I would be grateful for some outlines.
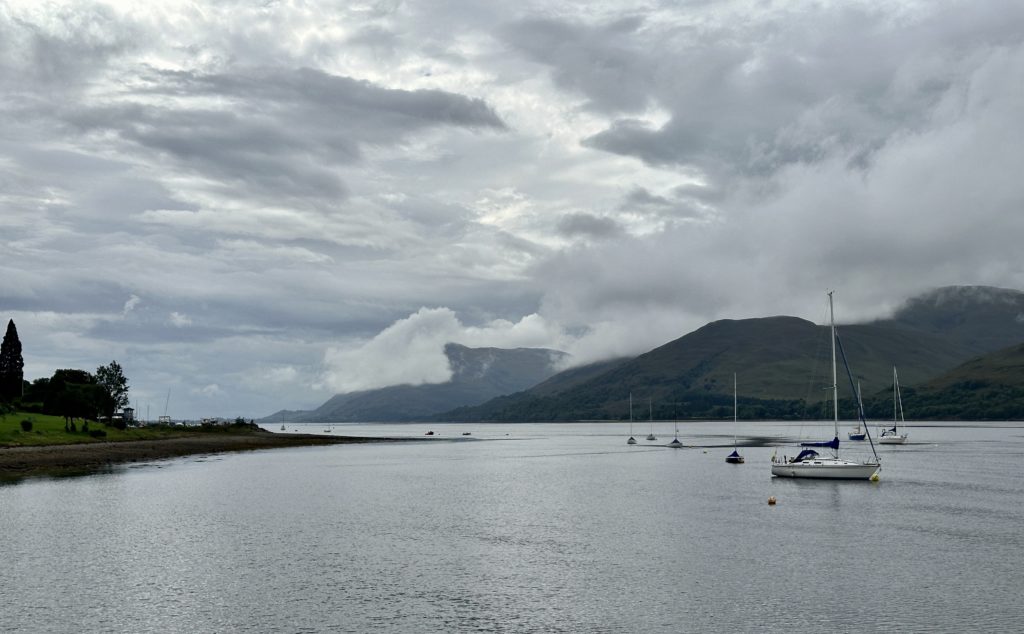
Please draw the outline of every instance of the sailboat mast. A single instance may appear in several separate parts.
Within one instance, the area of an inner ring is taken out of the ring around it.
[[[832,384],[834,412],[834,425],[835,437],[838,438],[838,394],[837,381],[836,358],[836,339],[834,319],[833,298],[833,291],[828,292],[830,316],[831,345],[832,367]]]
[[[630,427],[630,434],[632,438],[633,432],[633,416],[632,395],[630,391],[629,396],[629,405]]]
[[[894,365],[893,370],[893,383],[894,397],[893,401],[894,407],[894,427],[896,426],[897,420],[897,397],[898,393],[896,368]]]
[[[736,374],[734,371],[734,452],[737,447],[737,429],[738,420],[737,391],[737,381]]]

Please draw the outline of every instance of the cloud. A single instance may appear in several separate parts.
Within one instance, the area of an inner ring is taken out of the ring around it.
[[[464,325],[451,309],[442,308],[423,308],[403,319],[398,320],[367,341],[355,342],[346,346],[332,346],[324,353],[322,387],[344,393],[402,384],[416,385],[448,382],[453,372],[444,351],[446,343],[458,343],[472,347],[535,347],[558,338],[558,332],[537,315],[529,315],[516,322],[499,319],[478,327]]]
[[[192,325],[192,320],[186,315],[176,312],[171,312],[168,318],[168,322],[175,327],[180,328],[186,327]]]
[[[574,213],[563,216],[559,221],[558,226],[559,232],[569,237],[584,236],[595,239],[609,239],[622,233],[623,229],[614,219],[582,213]]]
[[[794,314],[816,319],[824,289],[835,288],[842,320],[881,315],[921,289],[953,283],[1024,288],[1019,252],[1024,98],[1024,6],[1014,1],[859,4],[829,3],[482,3],[334,5],[307,3],[165,3],[126,11],[99,3],[57,5],[14,2],[0,11],[0,218],[0,298],[17,319],[32,376],[48,376],[56,366],[92,368],[115,358],[126,367],[136,397],[160,411],[169,388],[173,416],[230,416],[317,405],[327,390],[446,380],[443,344],[550,347],[572,352],[575,361],[642,352],[715,318]],[[223,391],[214,399],[202,395],[210,384]]]
[[[122,312],[122,316],[127,316],[142,300],[136,295],[132,294],[129,299],[125,303]]]

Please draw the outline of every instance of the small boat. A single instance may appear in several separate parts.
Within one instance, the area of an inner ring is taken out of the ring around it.
[[[462,436],[470,436],[471,434],[471,432],[464,432],[463,431]]]
[[[286,429],[286,427],[283,423],[280,428],[281,431],[285,431]]]
[[[879,439],[879,444],[904,444],[909,435],[905,432],[901,434],[898,429],[897,416],[898,414],[899,421],[905,424],[896,368],[894,365],[893,370],[894,415],[893,425],[892,428],[882,430]]]
[[[734,372],[734,451],[725,458],[726,463],[735,464],[741,464],[745,463],[744,457],[738,453],[736,430],[738,423],[738,414],[736,380],[736,375]]]
[[[434,431],[428,431],[424,434],[427,436],[432,436],[434,435]]]
[[[674,426],[674,437],[672,441],[668,443],[667,447],[674,448],[682,448],[685,446],[678,440],[678,422],[676,419]]]
[[[651,428],[650,434],[646,438],[646,440],[651,441],[657,440],[657,438],[653,432],[653,417],[651,400],[649,398],[649,417]]]
[[[629,396],[629,409],[630,431],[630,435],[627,441],[627,445],[633,445],[637,444],[637,442],[633,435],[633,420],[632,399],[632,395],[630,391]]]
[[[772,456],[771,475],[782,477],[853,480],[875,479],[880,467],[880,462],[872,441],[871,446],[874,460],[859,462],[839,457],[838,414],[838,387],[836,365],[836,347],[838,342],[852,390],[854,388],[852,376],[834,322],[833,301],[832,292],[828,292],[829,303],[832,361],[832,383],[834,418],[834,437],[831,441],[801,443],[802,450],[793,458]],[[863,409],[858,399],[858,417],[866,431]],[[830,456],[822,456],[812,448],[828,448],[832,450]]]

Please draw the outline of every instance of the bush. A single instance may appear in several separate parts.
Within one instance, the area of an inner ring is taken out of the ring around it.
[[[97,429],[89,431],[89,435],[94,438],[104,438],[107,436],[107,432],[101,429]]]
[[[33,426],[33,421],[30,419],[24,419],[20,422],[22,431],[28,432],[32,430]]]

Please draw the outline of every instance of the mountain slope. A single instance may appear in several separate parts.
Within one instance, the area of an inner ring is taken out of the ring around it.
[[[831,384],[829,329],[792,316],[755,319],[717,321],[629,361],[619,363],[583,382],[551,378],[546,389],[535,388],[474,407],[446,413],[444,417],[457,420],[529,420],[622,419],[628,417],[628,396],[653,400],[656,417],[724,415],[731,402],[733,372],[738,373],[740,398],[768,416],[801,416],[807,403],[812,405],[827,397],[824,387]],[[865,394],[887,389],[893,364],[898,366],[905,386],[921,383],[975,355],[1024,340],[1024,292],[984,287],[948,287],[913,299],[892,318],[861,325],[839,326],[840,340],[856,380],[862,383]],[[852,397],[849,381],[840,380],[840,393]]]
[[[1024,420],[1024,343],[1006,348],[971,360],[915,389],[905,390],[903,398],[906,414],[910,419],[953,420]]]
[[[266,423],[286,421],[296,422],[397,421],[424,419],[433,414],[464,405],[475,405],[499,395],[519,391],[543,381],[555,373],[555,368],[567,355],[556,350],[523,348],[510,350],[493,348],[470,348],[456,344],[447,344],[444,350],[453,373],[450,381],[442,384],[403,385],[336,395],[314,411],[295,411],[283,410],[261,420]]]

